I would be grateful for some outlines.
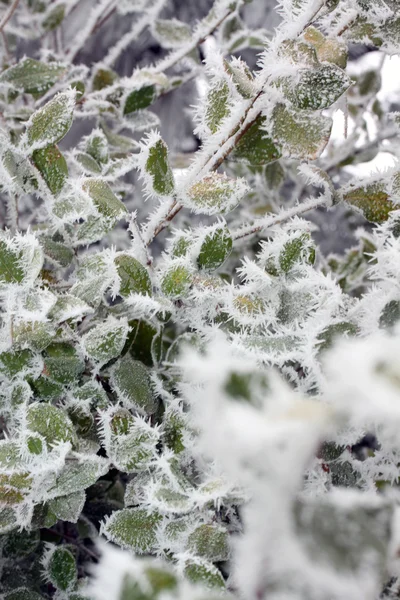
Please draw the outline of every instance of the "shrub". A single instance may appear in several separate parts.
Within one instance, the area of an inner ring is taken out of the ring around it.
[[[0,592],[6,600],[68,599],[121,600],[240,598],[278,600],[398,598],[398,508],[400,397],[400,172],[397,167],[350,180],[347,166],[366,163],[383,148],[397,157],[400,116],[378,98],[381,65],[352,76],[346,72],[349,44],[371,45],[384,55],[400,52],[400,15],[395,0],[282,0],[278,8],[282,20],[274,32],[247,27],[244,15],[260,9],[261,1],[218,0],[195,25],[166,17],[166,0],[102,1],[79,7],[75,0],[48,2],[14,0],[4,4],[0,27],[4,44],[0,77],[0,179],[4,228],[0,231],[0,407]],[[192,117],[199,147],[192,155],[172,151],[160,133],[159,106],[194,79],[200,95]],[[164,56],[124,77],[113,68],[120,56],[146,30]],[[118,30],[101,60],[90,64],[82,49],[112,19],[133,20],[124,36]],[[343,249],[337,230],[336,254],[322,253],[317,223],[330,218],[353,230],[353,246]],[[331,138],[332,118],[340,107],[351,127],[341,140]],[[367,123],[373,122],[378,134],[368,140]]]

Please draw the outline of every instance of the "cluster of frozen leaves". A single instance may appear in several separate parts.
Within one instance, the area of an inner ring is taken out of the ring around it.
[[[241,16],[245,0],[218,0],[196,25],[163,18],[164,0],[96,1],[76,30],[76,1],[8,5],[0,25],[7,51],[0,74],[0,191],[6,224],[0,234],[0,592],[6,600],[82,600],[212,599],[216,597],[280,600],[362,600],[399,597],[399,468],[400,326],[400,170],[349,180],[345,165],[366,162],[381,146],[398,157],[400,114],[387,114],[376,98],[381,83],[378,69],[351,76],[346,72],[348,42],[369,43],[387,53],[400,52],[400,14],[395,0],[377,0],[372,7],[364,0],[285,0],[278,5],[283,21],[275,32],[249,30]],[[202,94],[193,113],[193,129],[202,144],[191,160],[171,153],[161,134],[156,101],[197,77]],[[316,241],[315,225],[299,215],[316,208],[331,209],[341,204],[364,225],[355,232],[356,244],[343,254],[323,256]],[[121,78],[112,68],[123,51],[147,28],[165,53],[161,60]],[[133,23],[98,65],[77,64],[78,52],[114,14]],[[333,113],[345,104],[351,133],[341,144],[330,140]],[[44,40],[37,57],[12,58],[17,39]],[[234,51],[261,51],[255,72]],[[366,140],[367,120],[374,120],[380,137]],[[83,119],[88,126],[75,145],[70,142]]]

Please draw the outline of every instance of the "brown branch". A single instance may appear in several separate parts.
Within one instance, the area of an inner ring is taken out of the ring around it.
[[[14,0],[0,23],[0,33],[4,29],[6,25],[12,17],[19,3],[19,0]]]

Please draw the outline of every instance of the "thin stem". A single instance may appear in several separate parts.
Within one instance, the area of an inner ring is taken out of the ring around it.
[[[320,207],[328,205],[331,201],[331,199],[325,196],[320,196],[317,198],[312,198],[305,202],[270,217],[266,217],[258,219],[251,224],[245,225],[232,232],[232,239],[237,240],[257,233],[272,226],[280,223],[290,218]]]
[[[0,31],[3,31],[4,28],[13,15],[19,3],[19,0],[13,0],[12,4],[11,5],[6,13],[0,23]]]

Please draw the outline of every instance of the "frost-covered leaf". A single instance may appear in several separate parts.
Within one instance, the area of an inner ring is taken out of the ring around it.
[[[193,274],[188,266],[177,259],[175,261],[171,261],[161,279],[161,287],[162,291],[166,296],[174,298],[185,296],[188,292],[193,280]]]
[[[141,176],[144,182],[146,191],[148,195],[161,196],[170,196],[174,191],[175,186],[173,173],[168,158],[168,148],[158,133],[152,132],[141,146],[140,161],[140,166]]]
[[[66,4],[61,2],[50,8],[51,9],[46,12],[45,17],[42,22],[42,27],[47,31],[52,31],[56,29],[60,25],[64,19]]]
[[[0,373],[11,379],[18,376],[27,376],[35,372],[38,366],[38,359],[31,350],[27,349],[16,351],[7,351],[0,354]],[[39,369],[40,367],[40,360],[39,362]]]
[[[196,212],[210,215],[215,214],[223,214],[229,212],[235,208],[247,193],[249,189],[244,179],[230,179],[225,174],[211,173],[192,185],[188,190],[184,201],[187,206]]]
[[[104,132],[98,128],[93,130],[89,136],[85,140],[85,152],[95,160],[97,164],[101,165],[107,163],[109,159],[109,151],[108,142]]]
[[[37,321],[25,321],[15,324],[13,334],[15,344],[23,348],[28,346],[37,351],[42,351],[50,344],[56,333],[53,324],[49,322]]]
[[[157,407],[157,403],[154,397],[150,382],[150,378],[148,370],[141,362],[133,360],[128,354],[117,362],[113,369],[111,381],[119,399],[129,408],[133,408],[145,414],[153,414]]]
[[[358,187],[350,186],[343,194],[343,199],[349,204],[360,210],[367,220],[376,223],[381,223],[387,220],[391,212],[397,208],[396,204],[392,201],[386,189],[386,185],[384,181],[379,181],[367,185]]]
[[[229,230],[225,226],[220,226],[205,236],[201,246],[199,254],[197,258],[197,263],[200,268],[208,270],[215,270],[223,264],[230,254],[232,249],[232,239]]]
[[[57,382],[65,384],[72,383],[84,371],[84,365],[83,361],[77,352],[74,346],[66,342],[55,342],[46,347],[44,359],[46,375]]]
[[[0,83],[5,83],[17,90],[34,95],[35,97],[39,97],[48,91],[60,78],[66,71],[66,64],[55,62],[44,63],[28,57],[24,57],[21,61],[7,69],[0,74]]]
[[[269,136],[264,128],[266,123],[266,118],[260,115],[239,140],[230,156],[234,160],[238,160],[250,165],[266,165],[280,158],[282,154],[278,143]]]
[[[76,492],[50,500],[48,504],[50,510],[57,518],[59,520],[65,521],[73,523],[77,523],[83,509],[86,499],[85,491],[81,490]]]
[[[56,145],[51,145],[41,149],[35,150],[32,155],[32,160],[35,166],[40,172],[51,192],[56,195],[61,191],[68,176],[68,169],[66,161]]]
[[[187,24],[175,19],[156,19],[152,26],[152,34],[161,45],[165,48],[176,48],[180,47],[186,43],[191,41],[191,29]]]
[[[77,440],[76,434],[72,422],[62,409],[46,403],[34,403],[29,406],[26,415],[26,423],[30,431],[38,433],[46,440],[47,444],[51,445],[57,442],[64,442],[69,441],[74,445]]]
[[[147,270],[138,260],[131,256],[126,254],[121,254],[116,257],[114,261],[116,265],[120,281],[119,293],[124,297],[132,293],[137,293],[151,295],[152,286],[150,278]]]
[[[230,111],[229,100],[230,95],[228,83],[223,80],[214,85],[209,91],[207,97],[205,109],[205,122],[211,133],[215,133],[217,132],[222,121],[229,115]]]
[[[156,89],[154,85],[145,85],[137,89],[136,89],[129,93],[125,100],[125,103],[123,109],[123,114],[127,115],[134,112],[145,109],[152,104],[155,99],[156,95]]]
[[[67,245],[61,242],[56,241],[49,236],[41,236],[40,239],[41,246],[43,247],[44,253],[46,258],[54,262],[62,267],[66,267],[70,266],[74,257],[74,253],[72,249]]]
[[[37,150],[58,142],[64,137],[69,130],[72,124],[75,99],[75,91],[69,91],[58,94],[46,104],[32,115],[27,123],[26,136],[26,141],[31,151]]]
[[[306,111],[296,112],[281,104],[276,106],[273,112],[273,125],[272,134],[275,142],[281,149],[282,155],[286,157],[291,157],[303,160],[304,159],[314,160],[320,156],[324,149],[329,139],[332,126],[332,121],[331,119],[315,113]]]
[[[86,355],[95,361],[100,365],[106,364],[110,360],[119,356],[125,344],[129,329],[128,323],[126,319],[117,319],[110,315],[105,322],[98,325],[93,328],[82,337],[82,342]]]
[[[296,83],[287,93],[293,105],[300,109],[321,110],[329,107],[349,88],[352,82],[350,78],[339,68],[332,65],[322,65],[318,69],[310,70],[305,70],[299,74]]]
[[[35,591],[26,587],[19,587],[5,594],[4,598],[7,600],[43,600],[43,596],[42,596]]]
[[[228,559],[230,553],[228,539],[228,533],[226,529],[217,525],[207,524],[203,524],[196,528],[190,535],[188,539],[188,549],[194,554],[212,562],[224,561]]]
[[[149,512],[144,509],[138,508],[130,508],[115,512],[102,524],[101,533],[105,535],[107,538],[120,546],[131,550],[137,554],[148,554],[155,550],[157,543],[156,530],[162,519],[161,515],[157,512]]]
[[[108,461],[95,455],[91,455],[75,453],[71,453],[63,469],[58,473],[56,478],[52,485],[46,491],[46,497],[53,498],[62,497],[86,489],[92,485],[102,476],[106,474],[109,468]]]
[[[216,589],[223,590],[225,589],[225,583],[221,573],[211,562],[199,558],[187,560],[183,571],[186,578],[192,583],[197,584],[212,590]]]
[[[127,211],[124,205],[113,192],[107,182],[101,179],[94,179],[87,179],[82,186],[84,191],[89,195],[100,214],[111,221],[114,222],[122,217]]]
[[[50,546],[46,551],[42,559],[43,571],[44,578],[48,581],[57,589],[63,592],[73,591],[77,580],[77,568],[74,556],[68,548],[64,546]]]
[[[36,238],[29,233],[24,236],[20,235],[13,237],[7,234],[0,235],[0,284],[19,284],[24,285],[33,283],[39,273],[43,263],[43,253]]]

